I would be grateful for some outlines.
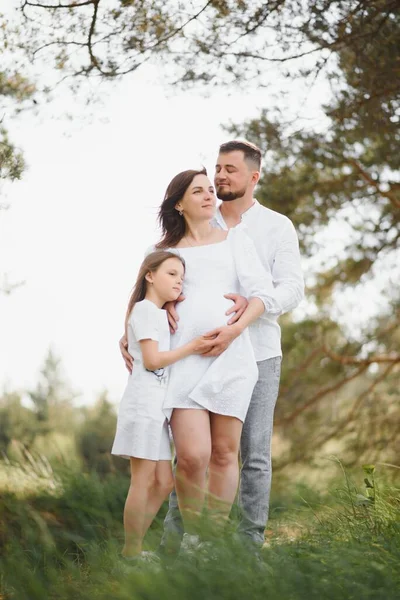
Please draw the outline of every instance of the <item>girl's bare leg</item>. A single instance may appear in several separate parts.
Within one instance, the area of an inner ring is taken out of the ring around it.
[[[186,533],[199,533],[199,520],[204,504],[206,489],[206,474],[211,452],[210,420],[208,411],[199,409],[174,409],[171,420],[171,425],[177,457],[177,464],[175,478],[175,485],[178,498],[179,507],[183,520]]]
[[[241,433],[243,424],[238,418],[210,413],[212,449],[209,467],[208,490],[208,506],[210,517],[214,518],[222,525],[226,522],[236,495],[239,481],[239,468],[238,457]]]
[[[154,484],[150,492],[148,499],[144,524],[144,537],[147,531],[157,514],[161,506],[174,488],[174,481],[171,462],[170,460],[161,460],[156,463],[156,466]]]
[[[146,529],[149,496],[154,485],[157,461],[153,461],[131,457],[130,459],[131,471],[131,481],[124,509],[124,519],[125,543],[121,554],[126,557],[133,557],[141,553],[143,540]]]

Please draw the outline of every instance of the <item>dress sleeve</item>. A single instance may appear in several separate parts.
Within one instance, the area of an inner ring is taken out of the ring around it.
[[[245,224],[240,224],[228,232],[231,239],[232,249],[237,273],[241,288],[247,298],[257,297],[261,299],[265,306],[265,314],[274,315],[281,315],[282,309],[275,295],[273,281],[271,272],[268,266],[264,267],[259,257],[254,244],[247,232]]]
[[[147,302],[141,302],[136,304],[130,316],[129,321],[132,327],[135,337],[137,341],[148,339],[159,341],[160,334],[159,331],[159,324],[158,311],[156,307],[151,304],[153,303],[145,301]]]

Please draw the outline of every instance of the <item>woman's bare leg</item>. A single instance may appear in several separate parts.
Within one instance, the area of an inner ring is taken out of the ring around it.
[[[236,495],[239,481],[239,468],[238,457],[241,433],[243,424],[238,418],[210,413],[212,449],[211,458],[209,466],[208,493],[208,505],[210,516],[216,519],[222,523],[226,522]]]
[[[175,485],[178,498],[179,507],[183,520],[186,533],[199,533],[199,521],[204,504],[206,489],[206,475],[211,453],[210,421],[208,411],[199,409],[174,409],[171,420],[171,425],[177,457],[177,464],[175,476]]]

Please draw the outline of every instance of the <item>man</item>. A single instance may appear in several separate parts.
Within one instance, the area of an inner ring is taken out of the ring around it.
[[[253,191],[260,178],[261,151],[251,143],[239,141],[230,141],[220,146],[214,178],[217,196],[222,202],[214,218],[214,225],[223,229],[228,229],[244,222],[248,235],[252,238],[262,263],[271,270],[275,289],[275,297],[281,308],[281,314],[290,311],[298,305],[304,294],[304,285],[301,270],[298,240],[293,224],[286,216],[261,206],[253,196]],[[242,467],[239,494],[240,520],[237,532],[256,549],[261,548],[264,542],[264,533],[268,517],[271,482],[271,444],[274,409],[278,394],[282,354],[281,350],[280,329],[277,318],[267,314],[262,316],[249,328],[259,372],[258,378],[243,427],[241,439],[241,457]],[[174,549],[184,532],[175,493],[170,496],[169,510],[164,522],[164,533],[161,543],[161,550]],[[207,356],[217,356],[225,350],[233,339],[229,326],[219,328],[212,351]],[[173,328],[177,326],[177,314],[174,309],[170,309],[170,322]],[[234,309],[243,310],[239,298],[235,297]],[[126,352],[121,348],[126,359]]]

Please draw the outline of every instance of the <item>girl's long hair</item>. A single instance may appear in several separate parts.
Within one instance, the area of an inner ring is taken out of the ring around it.
[[[162,232],[162,237],[160,241],[156,246],[159,249],[175,247],[184,236],[186,229],[186,225],[184,217],[175,209],[176,205],[183,197],[188,188],[196,175],[207,175],[207,171],[204,167],[202,170],[187,170],[180,173],[175,176],[170,183],[167,188],[164,199],[160,207],[158,215],[158,219]]]
[[[127,323],[135,303],[142,301],[145,297],[147,289],[147,283],[145,277],[148,272],[156,272],[163,262],[170,258],[176,258],[182,262],[184,269],[185,267],[185,262],[183,258],[175,253],[162,250],[158,250],[146,256],[140,267],[135,284],[129,299],[125,320],[125,336],[127,333]]]

